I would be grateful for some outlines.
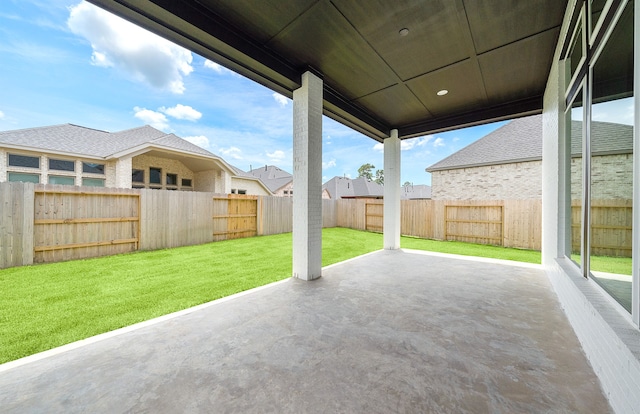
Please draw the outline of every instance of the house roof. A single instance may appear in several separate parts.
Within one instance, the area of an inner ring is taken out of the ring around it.
[[[288,97],[301,86],[301,75],[309,70],[323,78],[323,108],[326,115],[379,141],[389,136],[391,129],[397,129],[401,140],[429,133],[541,112],[545,89],[568,0],[488,1],[459,1],[335,0],[331,1],[303,0],[258,1],[242,0],[89,0],[102,7]],[[449,94],[440,97],[435,93],[446,88]]]
[[[354,179],[336,176],[325,183],[322,188],[327,190],[332,199],[349,198],[363,198],[372,197],[376,198],[383,197],[384,193],[384,187],[381,185],[375,182],[362,177]]]
[[[520,162],[542,160],[542,122],[541,115],[527,117],[516,119],[427,168],[427,172]],[[633,127],[629,125],[594,121],[591,127],[591,147],[593,155],[601,155],[621,153],[631,153],[633,149]],[[581,135],[582,121],[572,121],[572,135],[577,136]],[[581,141],[576,139],[572,144],[572,156],[578,156],[581,152]]]
[[[431,186],[427,185],[404,185],[401,190],[401,199],[431,199]]]
[[[0,132],[0,145],[20,147],[37,151],[71,154],[96,158],[108,159],[118,154],[149,144],[167,148],[210,157],[216,157],[214,154],[173,134],[167,134],[148,125],[112,133],[71,124],[56,125]]]
[[[247,173],[258,178],[274,193],[279,189],[288,184],[293,180],[293,175],[273,165],[269,166],[265,165],[264,167],[253,169]]]

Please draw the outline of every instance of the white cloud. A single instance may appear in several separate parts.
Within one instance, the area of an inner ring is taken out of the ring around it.
[[[331,168],[336,166],[336,163],[335,159],[333,159],[327,162],[323,162],[322,164],[322,168],[323,170]]]
[[[136,107],[133,108],[135,112],[134,116],[139,119],[157,129],[162,130],[166,130],[169,128],[169,124],[168,120],[164,114],[151,110],[144,108]]]
[[[289,103],[289,99],[282,95],[276,92],[275,91],[272,95],[276,102],[279,104],[284,107],[285,106]]]
[[[417,138],[417,141],[416,145],[419,146],[423,146],[427,144],[436,137],[433,135],[428,135],[423,137]]]
[[[219,74],[230,74],[237,75],[236,73],[224,67],[219,64],[212,61],[208,59],[205,59],[204,63],[204,67],[205,67],[214,71]]]
[[[384,144],[382,143],[376,143],[373,147],[372,149],[379,152],[383,152],[384,150]]]
[[[234,159],[239,160],[243,159],[242,155],[242,151],[237,147],[233,146],[232,147],[226,148],[222,148],[221,147],[220,152],[223,156]]]
[[[0,111],[0,119],[4,119],[5,117],[5,116],[4,112]]]
[[[196,121],[202,117],[202,113],[201,113],[190,106],[186,106],[181,104],[177,104],[176,106],[169,108],[162,107],[158,110],[174,118],[192,121]]]
[[[265,154],[270,158],[270,160],[274,162],[278,162],[284,160],[285,156],[285,152],[281,150],[275,150],[274,152]]]
[[[184,139],[194,144],[206,149],[208,148],[210,144],[209,139],[205,136],[202,135],[198,136],[194,136],[184,137]]]
[[[445,146],[444,139],[439,137],[433,141],[433,146],[434,148],[441,147]]]
[[[414,140],[404,140],[402,141],[401,142],[401,149],[402,151],[406,151],[411,149],[416,145],[416,141]]]
[[[105,67],[115,67],[134,79],[145,82],[156,88],[170,91],[177,94],[182,94],[185,89],[183,78],[193,71],[192,62],[193,56],[191,52],[106,11],[84,1],[70,8],[70,14],[67,24],[73,33],[83,37],[89,41],[93,50],[92,61],[94,65]]]

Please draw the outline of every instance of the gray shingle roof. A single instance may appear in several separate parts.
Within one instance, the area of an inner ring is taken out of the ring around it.
[[[542,123],[541,114],[514,120],[480,139],[427,168],[428,172],[452,169],[538,160],[542,160]],[[620,153],[631,153],[633,149],[633,127],[629,125],[603,122],[593,122],[591,134],[592,138],[592,151],[594,155],[600,155]],[[578,121],[572,121],[572,134],[577,135],[581,134],[582,123]],[[577,139],[572,145],[572,152],[574,156],[580,153],[580,143]]]
[[[250,170],[248,174],[258,178],[268,187],[270,191],[275,192],[282,187],[293,181],[293,175],[276,166],[270,165],[272,166],[266,166]]]
[[[427,168],[427,172],[474,166],[489,165],[507,163],[518,161],[541,159],[542,151],[542,142],[541,138],[542,128],[541,115],[517,119],[505,125]]]
[[[431,186],[427,185],[408,185],[402,187],[401,192],[401,199],[431,199]]]
[[[208,156],[215,156],[212,153],[172,134],[167,134],[148,125],[112,133],[70,124],[58,125],[0,132],[0,144],[20,146],[40,151],[62,152],[100,158],[107,158],[115,154],[146,144],[155,144],[175,149]]]
[[[361,177],[354,179],[336,176],[325,183],[322,188],[327,190],[332,199],[360,197],[382,197],[384,193],[384,187],[374,181],[370,181],[363,177]]]

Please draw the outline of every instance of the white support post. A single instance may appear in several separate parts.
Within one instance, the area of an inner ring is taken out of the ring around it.
[[[390,137],[384,140],[384,218],[383,227],[384,249],[395,250],[400,248],[400,230],[401,222],[400,217],[401,205],[400,201],[401,189],[401,143],[398,137],[398,132],[395,128],[391,133]]]
[[[305,280],[312,280],[321,277],[322,249],[322,138],[323,80],[311,73],[307,72],[302,75],[302,86],[293,92],[293,187],[295,191],[293,197],[293,277]]]

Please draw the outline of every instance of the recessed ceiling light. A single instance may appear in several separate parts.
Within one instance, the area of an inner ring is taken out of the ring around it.
[[[407,34],[408,36],[409,30],[408,28],[401,28],[403,29],[399,30],[399,35],[402,37],[406,36]]]
[[[439,96],[443,96],[447,94],[448,94],[448,90],[444,89],[437,92],[438,97]]]

